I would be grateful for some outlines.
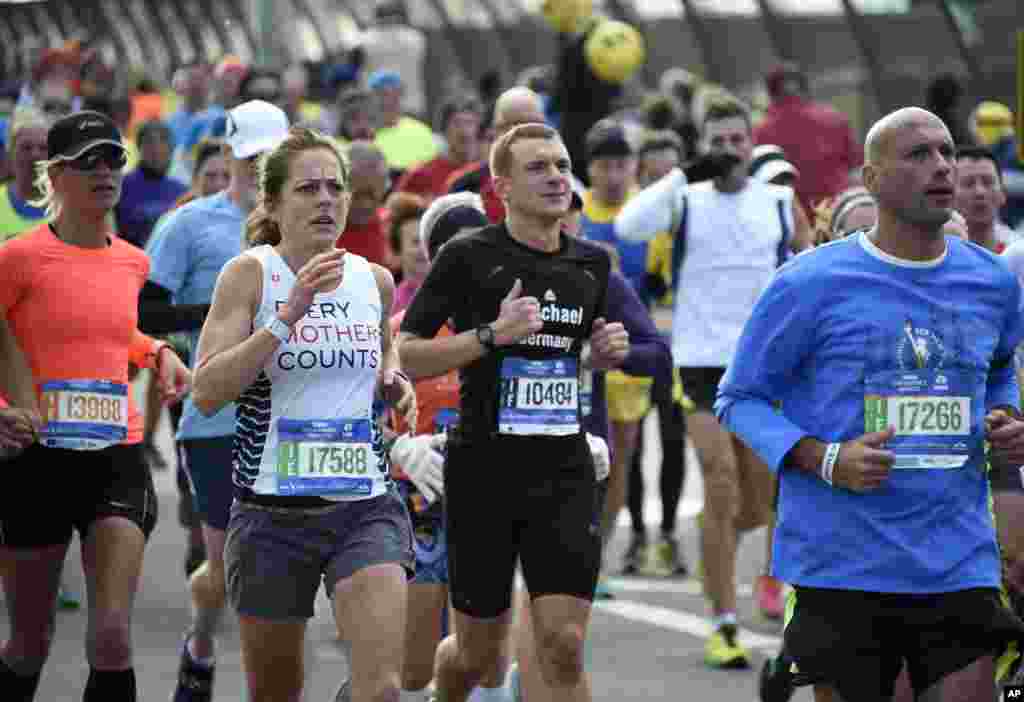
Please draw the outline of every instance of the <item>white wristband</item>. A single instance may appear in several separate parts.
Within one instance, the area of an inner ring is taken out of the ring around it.
[[[822,462],[820,469],[820,476],[828,485],[833,485],[833,472],[839,456],[841,444],[837,442],[828,444]]]
[[[283,343],[287,342],[292,332],[291,327],[277,316],[275,315],[269,318],[264,326],[273,336]]]

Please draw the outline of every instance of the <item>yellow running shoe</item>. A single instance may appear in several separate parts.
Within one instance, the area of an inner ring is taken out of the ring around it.
[[[750,667],[748,652],[737,641],[737,628],[733,625],[726,624],[711,634],[705,645],[705,663],[711,667],[721,669],[746,669]]]

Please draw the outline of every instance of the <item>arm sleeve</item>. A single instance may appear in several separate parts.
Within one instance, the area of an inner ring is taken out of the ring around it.
[[[987,380],[986,403],[986,411],[998,406],[1009,406],[1020,409],[1020,396],[1014,360],[1015,349],[1024,339],[1024,325],[1020,307],[1021,303],[1021,287],[1015,280],[1011,292],[1011,301],[1006,307],[1006,318],[1000,338],[991,363]]]
[[[470,271],[463,264],[465,253],[462,242],[453,241],[442,246],[426,278],[407,309],[400,330],[425,339],[432,339],[444,323],[450,318],[455,316],[458,294],[457,288],[460,283],[470,279]]]
[[[787,454],[808,433],[784,415],[779,402],[797,382],[798,370],[810,352],[814,337],[815,315],[806,288],[800,291],[796,282],[785,276],[776,276],[757,303],[739,341],[734,357],[720,385],[715,406],[716,414],[727,430],[739,436],[775,472],[779,471]]]
[[[191,266],[192,256],[190,227],[196,225],[189,211],[178,210],[170,213],[159,221],[148,244],[147,249],[151,267],[148,280],[139,294],[139,326],[143,331],[153,334],[161,334],[182,331],[190,331],[201,328],[209,309],[209,305],[174,305],[171,299],[185,287]]]
[[[664,337],[657,329],[637,294],[625,279],[613,271],[609,278],[608,292],[605,301],[605,316],[607,320],[621,322],[629,335],[630,351],[620,370],[631,375],[653,377],[655,382],[672,384],[672,360],[668,343]]]
[[[649,241],[659,233],[672,230],[675,213],[681,210],[681,201],[687,182],[686,176],[680,168],[674,168],[670,173],[630,198],[615,219],[615,233],[621,240],[633,242]]]
[[[129,348],[129,363],[141,368],[153,368],[156,360],[157,341],[135,329]]]
[[[182,331],[191,331],[201,328],[210,309],[210,305],[172,305],[170,290],[148,279],[139,294],[139,328],[149,334],[163,334]]]

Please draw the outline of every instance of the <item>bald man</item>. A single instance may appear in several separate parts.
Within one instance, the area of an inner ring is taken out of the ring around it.
[[[346,149],[350,164],[351,200],[345,229],[335,246],[364,257],[397,273],[399,267],[397,258],[390,245],[384,201],[391,188],[389,169],[384,153],[374,142],[358,140],[350,143]]]
[[[539,95],[527,87],[517,86],[502,93],[495,102],[492,130],[492,139],[496,140],[515,126],[528,123],[545,123],[542,100]],[[484,154],[483,160],[465,167],[449,176],[446,189],[450,193],[467,191],[479,193],[483,200],[486,212],[492,223],[498,223],[505,219],[504,203],[497,197],[492,186],[488,154]]]
[[[993,653],[1024,634],[1024,625],[1000,602],[1001,564],[989,503],[987,462],[1024,465],[1024,436],[1012,353],[1024,334],[1019,312],[1020,288],[1010,271],[989,251],[942,233],[955,202],[955,145],[944,123],[924,110],[909,107],[886,116],[871,128],[866,145],[865,184],[878,205],[877,227],[800,255],[780,270],[757,303],[721,385],[715,409],[723,424],[747,443],[779,477],[778,517],[772,563],[773,575],[795,586],[784,637],[784,654],[795,661],[800,681],[815,683],[815,700],[855,702],[889,700],[904,660],[918,701],[995,699]]]

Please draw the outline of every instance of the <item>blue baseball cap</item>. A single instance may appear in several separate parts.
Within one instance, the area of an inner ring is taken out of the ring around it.
[[[388,88],[401,87],[402,80],[398,72],[391,70],[379,70],[370,74],[367,83],[368,87],[372,90],[383,88]]]

